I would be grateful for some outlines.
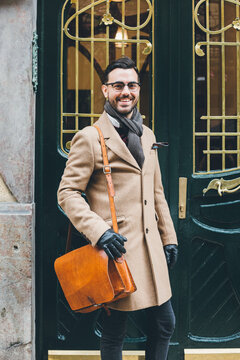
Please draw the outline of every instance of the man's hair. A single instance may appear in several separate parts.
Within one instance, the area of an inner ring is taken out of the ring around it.
[[[140,76],[139,71],[136,66],[136,65],[133,60],[126,56],[124,56],[114,61],[108,65],[104,73],[104,83],[107,83],[108,81],[108,74],[112,71],[117,68],[126,69],[134,69],[136,72],[138,76],[138,81],[140,81]]]

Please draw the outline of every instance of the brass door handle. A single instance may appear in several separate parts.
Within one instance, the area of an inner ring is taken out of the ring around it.
[[[183,177],[180,177],[179,180],[179,219],[185,219],[186,217],[186,210],[187,192],[187,178]]]
[[[240,191],[240,178],[238,178],[230,180],[225,180],[222,178],[220,179],[215,179],[211,180],[207,188],[203,189],[203,194],[205,195],[207,191],[211,190],[209,189],[217,190],[220,197],[221,195],[225,193],[233,193],[238,191],[239,189]]]

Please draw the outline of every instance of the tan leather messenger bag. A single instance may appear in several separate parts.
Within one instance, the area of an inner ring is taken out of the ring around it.
[[[66,254],[56,259],[54,265],[55,271],[64,294],[72,310],[76,312],[87,313],[106,306],[110,303],[127,296],[136,291],[136,287],[127,264],[123,256],[115,260],[110,260],[104,250],[101,250],[89,244],[78,249],[70,251],[71,233],[71,223],[69,227],[67,245],[66,250]],[[108,161],[104,139],[100,129],[95,125],[100,137],[103,159],[103,171],[106,176],[108,193],[113,226],[113,230],[118,234],[118,229],[114,199],[114,191],[111,173],[111,168]]]

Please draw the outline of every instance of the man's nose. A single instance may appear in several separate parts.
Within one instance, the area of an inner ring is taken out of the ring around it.
[[[130,91],[128,85],[129,84],[125,84],[124,88],[123,86],[122,94],[126,95],[130,94]]]

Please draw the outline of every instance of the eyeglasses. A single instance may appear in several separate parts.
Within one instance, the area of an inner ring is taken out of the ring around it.
[[[113,87],[114,91],[119,92],[124,91],[122,90],[126,87],[124,86],[128,86],[128,89],[131,91],[137,91],[140,86],[140,83],[136,82],[135,81],[124,84],[126,83],[119,81],[111,83],[105,83],[106,86],[111,85]]]

